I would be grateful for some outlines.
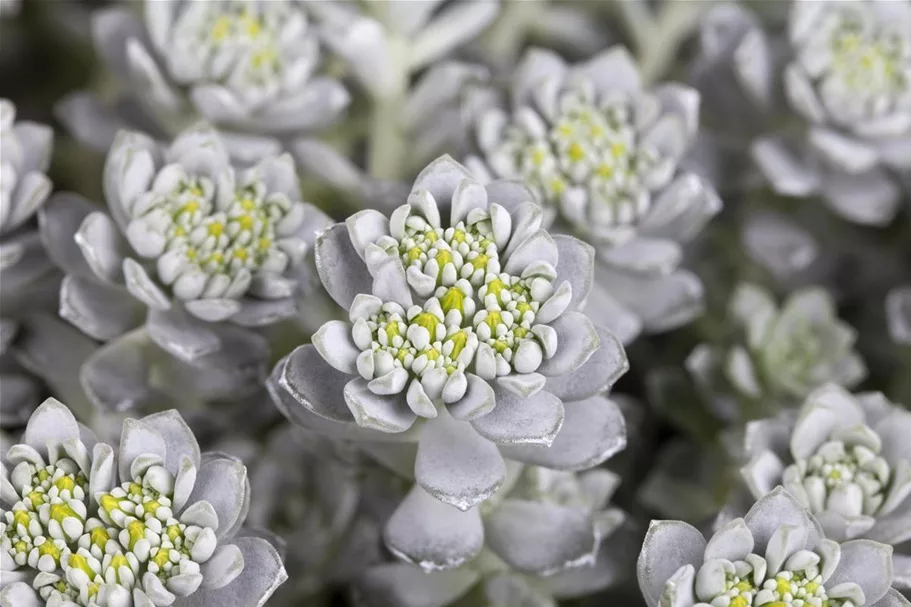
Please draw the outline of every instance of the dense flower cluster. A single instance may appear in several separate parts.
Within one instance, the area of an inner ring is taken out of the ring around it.
[[[248,496],[245,467],[236,460],[217,454],[200,454],[195,438],[178,413],[169,411],[125,422],[117,456],[110,445],[99,442],[79,425],[65,406],[51,398],[36,410],[25,429],[24,442],[11,446],[5,457],[14,468],[3,475],[3,507],[0,535],[5,586],[0,593],[0,603],[5,607],[46,604],[103,607],[114,605],[263,605],[274,589],[286,576],[276,550],[263,539],[236,537],[246,513]]]

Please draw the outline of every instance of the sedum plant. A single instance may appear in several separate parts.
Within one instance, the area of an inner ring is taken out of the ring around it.
[[[143,348],[156,347],[177,366],[171,372],[197,384],[198,391],[225,394],[252,388],[262,379],[269,344],[253,330],[294,316],[301,296],[310,290],[311,271],[306,256],[318,228],[328,223],[324,214],[301,200],[293,162],[289,156],[266,157],[249,170],[233,166],[220,136],[208,126],[199,125],[182,133],[166,148],[140,133],[122,132],[107,157],[103,174],[107,212],[76,195],[58,195],[41,213],[42,227],[50,255],[66,273],[60,292],[60,314],[92,338],[109,343],[82,370],[87,389],[101,405],[122,409],[144,389],[134,384],[145,363],[135,361]],[[218,374],[211,383],[228,382],[228,387],[205,388],[207,368]],[[115,365],[130,365],[132,374]]]
[[[296,137],[322,128],[334,121],[349,103],[349,94],[337,80],[319,74],[321,51],[318,36],[305,3],[298,0],[182,0],[163,2],[152,0],[100,9],[93,15],[92,32],[96,52],[121,86],[118,98],[110,104],[84,91],[71,94],[58,107],[60,116],[77,138],[103,152],[112,144],[118,129],[142,129],[166,141],[201,118],[230,133],[231,151],[253,162],[264,152],[276,153],[281,138]]]
[[[769,291],[752,283],[742,283],[737,286],[729,304],[729,317],[739,332],[735,343],[724,349],[707,345],[698,346],[689,357],[686,365],[704,387],[718,386],[720,374],[724,384],[733,388],[735,394],[749,401],[761,404],[763,409],[799,404],[815,389],[827,383],[834,383],[851,389],[867,376],[866,366],[854,348],[856,331],[837,317],[834,301],[826,290],[814,287],[800,289],[792,293],[779,308]]]
[[[694,274],[679,268],[684,243],[694,238],[722,205],[710,183],[682,166],[698,132],[699,93],[683,84],[666,84],[647,90],[631,57],[623,47],[612,47],[582,64],[569,65],[557,54],[543,49],[529,49],[514,72],[509,91],[509,106],[490,108],[480,113],[473,126],[478,154],[466,162],[481,179],[508,178],[522,181],[534,191],[548,218],[556,220],[555,229],[572,233],[593,245],[597,251],[596,284],[591,296],[600,318],[627,342],[643,329],[650,332],[665,331],[689,322],[702,308],[702,284]]]
[[[176,410],[124,421],[119,448],[97,441],[90,430],[78,424],[67,407],[50,398],[32,415],[21,443],[10,446],[6,459],[12,469],[3,468],[0,546],[4,581],[0,596],[2,607],[74,606],[89,607],[215,606],[260,607],[287,577],[278,553],[266,540],[245,535],[241,528],[249,506],[250,494],[245,467],[235,459],[215,453],[200,453],[195,437]]]
[[[422,167],[439,153],[432,141],[437,135],[434,131],[449,132],[460,123],[440,113],[450,111],[457,104],[458,90],[487,72],[444,60],[455,51],[467,45],[489,26],[500,11],[501,0],[473,0],[469,2],[446,3],[441,0],[389,0],[377,2],[307,0],[307,6],[315,15],[323,41],[344,64],[362,92],[368,106],[365,170],[373,178],[388,180],[401,179]],[[318,156],[303,150],[297,156],[304,166],[318,174],[325,173],[329,148],[320,150]],[[436,72],[435,87],[411,86],[412,79],[425,68],[428,75]],[[332,159],[332,164],[344,163],[349,173],[360,171],[347,158]]]
[[[82,414],[89,412],[76,376],[80,365],[95,349],[94,343],[55,316],[61,277],[48,255],[43,235],[39,233],[36,217],[51,192],[52,185],[46,173],[50,165],[53,140],[51,127],[30,121],[16,120],[16,108],[9,100],[0,100],[0,428],[12,430],[24,427],[33,411],[49,392],[70,398]]]
[[[746,425],[745,454],[749,461],[740,471],[753,499],[759,498],[781,484],[816,517],[830,538],[840,541],[861,537],[895,545],[911,539],[911,452],[907,447],[908,432],[911,427],[911,412],[893,405],[880,393],[851,394],[837,385],[826,385],[811,393],[797,415],[784,415],[751,422]]]
[[[410,197],[388,217],[375,210],[363,211],[325,230],[316,241],[316,263],[322,283],[335,301],[347,311],[347,319],[327,322],[313,335],[313,343],[299,347],[276,366],[270,384],[276,403],[291,420],[333,435],[368,442],[418,443],[413,470],[417,496],[426,493],[456,508],[437,508],[440,516],[478,519],[477,505],[497,492],[507,475],[503,457],[556,469],[577,470],[594,466],[624,447],[622,416],[614,403],[600,395],[628,368],[623,348],[612,334],[595,326],[579,309],[591,284],[592,249],[570,236],[552,236],[541,227],[542,213],[524,187],[503,181],[481,186],[463,167],[447,156],[434,161],[417,177]]]
[[[556,605],[556,599],[567,599],[601,590],[622,580],[626,573],[621,555],[629,548],[621,528],[625,519],[623,512],[606,506],[620,478],[602,468],[581,473],[557,472],[533,466],[511,468],[507,484],[498,495],[481,506],[483,525],[437,529],[433,537],[419,538],[426,530],[413,524],[416,511],[396,513],[388,522],[385,533],[386,543],[392,553],[409,560],[418,558],[411,546],[422,545],[421,550],[446,550],[457,545],[478,544],[479,555],[457,568],[443,571],[426,562],[418,562],[426,571],[409,564],[383,564],[372,567],[355,581],[355,591],[365,605],[412,605],[418,595],[426,607],[442,607],[446,605],[498,605],[515,604]],[[432,503],[421,506],[416,509],[441,507]]]
[[[362,479],[368,473],[356,463],[356,456],[342,445],[299,427],[286,425],[270,433],[264,445],[244,438],[251,488],[258,498],[252,504],[246,521],[248,525],[270,530],[281,538],[285,548],[284,561],[290,579],[277,590],[269,605],[329,605],[331,587],[346,582],[379,557],[378,532],[372,519],[364,513],[360,498],[364,490]],[[293,469],[289,469],[289,461],[294,463]]]
[[[0,297],[2,312],[0,319],[0,396],[0,423],[5,428],[24,425],[39,400],[39,387],[15,359],[11,352],[23,317],[39,309],[53,310],[53,295],[59,283],[59,276],[46,256],[34,222],[35,214],[50,194],[52,185],[46,173],[50,164],[54,132],[48,127],[32,121],[16,121],[16,108],[10,100],[0,99],[0,277],[3,287]]]
[[[742,89],[741,100],[758,106],[767,119],[750,148],[754,163],[778,194],[796,197],[821,196],[834,211],[849,221],[877,226],[889,224],[899,209],[901,196],[897,172],[909,170],[911,143],[911,1],[853,0],[849,2],[797,0],[791,3],[784,41],[766,32],[748,11],[729,5],[719,6],[709,15],[704,26],[701,71],[706,93],[717,91],[718,102],[727,105],[728,111],[744,105],[728,93],[733,87]],[[773,85],[780,80],[785,98],[776,104]]]
[[[786,490],[777,488],[754,505],[744,518],[732,520],[707,539],[697,529],[681,521],[653,521],[646,536],[638,561],[639,585],[648,607],[687,607],[724,605],[740,607],[758,606],[821,607],[899,607],[908,605],[908,601],[892,587],[893,577],[890,546],[869,540],[853,540],[841,543],[828,538],[812,515]]]

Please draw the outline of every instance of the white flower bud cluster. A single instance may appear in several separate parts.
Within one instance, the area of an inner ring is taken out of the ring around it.
[[[509,237],[510,226],[501,219],[494,223],[488,211],[474,209],[465,220],[450,228],[435,227],[419,214],[398,219],[403,223],[403,235],[399,238],[384,236],[376,242],[381,249],[401,256],[411,287],[427,301],[406,310],[399,305],[370,296],[360,296],[352,306],[352,336],[361,353],[357,361],[358,372],[370,381],[369,388],[376,394],[394,394],[403,390],[411,378],[418,378],[429,399],[441,398],[446,402],[457,402],[464,394],[468,384],[463,372],[470,370],[486,380],[512,373],[531,373],[556,352],[556,332],[536,319],[541,306],[554,292],[552,271],[535,264],[520,277],[501,271],[500,250]],[[498,217],[509,216],[498,208]]]
[[[783,477],[784,484],[815,513],[831,510],[852,518],[863,515],[872,516],[877,514],[883,504],[892,476],[891,468],[887,461],[879,455],[880,443],[878,436],[871,429],[865,428],[863,434],[863,442],[847,442],[843,440],[830,440],[821,445],[811,457],[799,460],[786,468]]]
[[[74,541],[82,535],[87,515],[86,505],[88,485],[85,477],[73,459],[61,458],[51,465],[41,466],[31,461],[20,462],[13,470],[10,477],[11,484],[21,499],[13,505],[12,510],[3,513],[3,520],[0,524],[0,544],[5,558],[10,557],[17,566],[26,566],[49,573],[59,567],[61,558],[67,549],[67,543]]]
[[[188,596],[198,589],[202,581],[200,565],[211,557],[218,543],[213,528],[177,521],[171,508],[175,481],[158,456],[142,455],[132,465],[133,480],[89,500],[87,481],[74,460],[60,457],[53,465],[39,466],[31,462],[21,462],[12,472],[10,480],[22,498],[9,512],[3,512],[0,524],[0,543],[4,560],[11,558],[15,565],[3,570],[26,566],[37,571],[33,586],[48,605],[74,604],[86,607],[129,607],[133,605],[133,589],[139,587],[157,605],[170,605],[178,596]]]
[[[231,88],[248,106],[255,107],[271,99],[309,77],[309,72],[298,69],[296,74],[288,70],[289,66],[297,65],[301,55],[314,54],[313,62],[304,62],[312,69],[317,53],[316,41],[304,37],[307,27],[307,18],[302,8],[286,0],[271,0],[267,2],[228,0],[208,0],[204,2],[188,2],[175,22],[173,44],[165,50],[168,69],[174,79],[185,86],[200,83],[219,83]]]
[[[698,596],[713,607],[749,607],[756,606],[779,607],[855,607],[861,603],[852,602],[853,597],[833,598],[828,595],[822,582],[821,557],[813,551],[801,550],[790,556],[777,572],[772,572],[766,559],[756,554],[748,554],[743,561],[730,561],[718,559],[708,561],[700,568],[696,578],[696,591]]]
[[[819,27],[810,32],[797,48],[797,59],[815,82],[816,89],[825,108],[846,125],[850,125],[860,120],[893,115],[896,111],[911,110],[911,35],[894,24],[877,19],[862,3],[841,3],[826,13]]]
[[[181,165],[168,165],[158,173],[149,192],[140,196],[133,210],[134,219],[127,228],[127,237],[140,256],[156,260],[158,278],[171,288],[176,297],[183,300],[202,298],[239,298],[247,292],[256,274],[279,275],[306,253],[298,239],[284,237],[292,235],[303,222],[303,206],[280,193],[269,192],[263,181],[255,180],[236,186],[230,173],[221,176],[217,185],[208,176],[188,175]]]
[[[487,154],[490,165],[498,175],[521,179],[535,189],[540,199],[560,207],[568,220],[582,227],[589,222],[603,228],[634,225],[651,207],[652,192],[668,183],[677,163],[641,138],[637,124],[644,121],[650,104],[636,104],[622,96],[598,100],[592,87],[581,85],[564,93],[557,99],[557,117],[550,123],[530,108],[519,109],[504,130],[502,140]]]

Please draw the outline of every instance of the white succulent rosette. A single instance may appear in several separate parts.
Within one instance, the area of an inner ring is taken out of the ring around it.
[[[79,425],[67,407],[50,398],[36,410],[27,427],[21,444],[11,446],[6,456],[11,470],[3,469],[0,539],[3,579],[0,602],[3,607],[152,607],[179,606],[261,607],[286,577],[278,552],[264,539],[245,536],[241,529],[249,506],[250,491],[243,463],[219,453],[201,453],[195,438],[176,410],[124,421],[119,450],[96,440],[92,432]]]
[[[33,220],[35,214],[51,192],[52,185],[46,174],[51,159],[53,132],[48,126],[28,121],[16,121],[16,107],[7,99],[0,99],[0,277],[3,287],[0,291],[0,378],[0,408],[3,428],[23,425],[38,402],[39,385],[24,371],[12,355],[11,350],[23,318],[39,309],[54,310],[53,296],[58,287],[60,278],[45,254]]]
[[[648,607],[698,607],[724,605],[731,607],[769,606],[775,607],[903,607],[910,603],[893,587],[892,546],[868,540],[853,540],[842,543],[827,538],[816,519],[786,490],[780,487],[758,500],[745,517],[730,521],[706,540],[702,533],[687,523],[669,520],[652,521],[638,559],[638,577],[641,591]]]
[[[318,74],[322,59],[319,41],[304,2],[293,0],[182,0],[163,2],[152,0],[97,10],[93,17],[92,31],[96,52],[122,87],[119,98],[108,104],[87,91],[71,94],[58,107],[60,117],[77,139],[103,152],[109,148],[119,128],[142,130],[166,140],[201,118],[232,134],[232,151],[244,158],[256,159],[265,149],[274,152],[280,145],[278,139],[307,134],[331,124],[347,106],[351,97],[338,81]]]
[[[783,59],[772,36],[763,31],[755,18],[745,10],[726,5],[714,9],[705,22],[702,39],[712,78],[705,78],[705,94],[722,93],[738,88],[765,114],[766,120],[753,121],[775,132],[759,136],[751,145],[752,160],[778,194],[800,197],[821,196],[832,209],[847,220],[861,224],[886,225],[899,210],[901,193],[897,174],[911,167],[911,14],[911,2],[872,0],[833,1],[793,0],[783,47],[788,48]],[[774,84],[780,80],[785,93],[781,104],[776,104]],[[790,121],[794,130],[778,131],[782,121]]]
[[[365,519],[360,502],[362,489],[360,479],[365,472],[355,465],[353,454],[346,453],[345,446],[298,426],[285,425],[270,433],[265,446],[250,442],[248,465],[251,488],[257,498],[251,505],[245,524],[277,533],[285,545],[284,561],[290,580],[276,591],[269,605],[321,605],[331,586],[344,583],[380,556],[376,525]]]
[[[150,359],[163,359],[174,384],[192,384],[187,390],[202,394],[234,395],[245,386],[255,389],[263,377],[269,348],[265,338],[253,330],[292,317],[315,277],[307,256],[317,230],[329,221],[317,208],[301,201],[295,167],[289,156],[267,156],[248,170],[233,166],[220,136],[208,126],[199,125],[182,133],[166,148],[140,133],[122,132],[107,157],[103,179],[107,211],[74,194],[56,194],[40,213],[42,233],[50,258],[66,272],[60,292],[60,315],[87,335],[106,344],[83,369],[83,381],[97,402],[110,408],[127,408],[141,397]]]
[[[55,317],[61,275],[48,256],[38,230],[36,214],[48,198],[53,186],[46,174],[51,161],[53,130],[48,126],[29,121],[17,120],[15,106],[7,100],[0,100],[0,286],[0,420],[0,426],[7,429],[24,427],[35,407],[44,399],[49,386],[58,394],[73,395],[73,376],[81,363],[93,348],[92,342]]]
[[[571,66],[553,52],[540,49],[529,50],[513,74],[509,108],[495,107],[479,113],[474,125],[478,154],[465,163],[483,179],[502,178],[519,180],[531,187],[549,216],[557,219],[556,228],[570,231],[595,246],[598,258],[592,308],[627,342],[641,331],[660,332],[685,324],[702,310],[702,284],[694,274],[681,269],[682,245],[697,235],[722,204],[708,181],[681,166],[698,133],[699,93],[685,85],[668,83],[646,91],[632,57],[621,47],[613,47],[581,64]]]
[[[911,412],[892,404],[880,392],[852,395],[837,385],[827,385],[816,390],[807,399],[796,416],[786,415],[750,422],[746,425],[745,458],[749,461],[741,470],[741,475],[755,500],[781,484],[816,517],[830,538],[842,541],[861,537],[895,545],[911,540],[911,450],[908,443],[911,430]]]
[[[598,327],[579,310],[592,283],[593,250],[570,236],[552,236],[541,228],[542,214],[525,187],[511,182],[477,183],[461,164],[441,156],[418,175],[408,202],[387,217],[376,211],[363,211],[325,230],[316,241],[316,264],[324,286],[338,304],[348,310],[348,319],[325,323],[308,345],[300,346],[277,365],[268,384],[279,407],[293,421],[332,435],[369,443],[393,441],[418,450],[412,470],[417,483],[412,500],[442,501],[432,518],[427,511],[415,513],[429,524],[440,524],[436,517],[478,518],[477,505],[495,493],[507,477],[503,457],[556,469],[577,470],[595,466],[625,445],[622,416],[616,404],[600,395],[629,367],[621,344],[611,333]]]
[[[482,520],[472,524],[426,528],[413,525],[413,512],[398,511],[388,522],[385,532],[386,544],[394,554],[418,565],[403,563],[388,563],[371,567],[354,582],[355,592],[364,605],[410,605],[414,596],[425,597],[424,605],[441,606],[455,604],[488,605],[556,605],[556,601],[598,592],[624,579],[627,573],[623,556],[635,549],[621,530],[626,515],[617,509],[608,507],[608,502],[619,481],[618,477],[607,470],[599,469],[581,473],[557,472],[538,467],[512,466],[506,487],[494,498],[482,505]],[[430,500],[413,506],[413,510],[447,508]],[[438,564],[447,559],[460,567],[443,570]]]
[[[720,365],[727,380],[740,394],[753,399],[770,399],[780,404],[799,403],[815,389],[827,383],[835,383],[851,389],[867,376],[866,366],[854,348],[857,335],[853,328],[839,319],[832,296],[823,288],[813,287],[796,290],[779,306],[768,291],[754,284],[742,283],[735,290],[729,306],[729,314],[735,324],[742,329],[744,340],[721,355]]]

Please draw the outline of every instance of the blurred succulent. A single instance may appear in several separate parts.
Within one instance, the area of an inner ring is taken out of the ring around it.
[[[479,517],[472,508],[495,493],[507,475],[503,457],[557,469],[576,470],[592,467],[624,447],[623,418],[615,404],[600,395],[629,367],[620,342],[577,310],[591,287],[592,248],[569,236],[551,236],[541,228],[542,213],[523,186],[502,181],[480,186],[463,167],[448,157],[440,157],[418,175],[408,202],[394,211],[390,219],[375,210],[363,211],[325,230],[316,241],[316,263],[323,284],[336,303],[348,310],[348,320],[325,323],[308,345],[300,346],[274,368],[271,384],[277,404],[293,422],[366,441],[418,442],[414,471],[418,489],[471,514],[448,508],[455,516]]]
[[[317,33],[310,24],[306,3],[296,0],[183,0],[163,2],[150,0],[139,4],[141,12],[127,5],[100,9],[93,18],[93,36],[97,53],[123,86],[115,103],[107,104],[86,91],[71,94],[58,106],[60,117],[79,140],[106,152],[119,128],[145,130],[165,141],[201,118],[234,135],[227,140],[232,151],[254,163],[262,153],[276,153],[280,143],[275,138],[295,137],[329,125],[348,106],[349,96],[343,85],[331,78],[317,75],[321,59]]]
[[[816,390],[809,396],[796,416],[788,412],[775,417],[751,422],[746,427],[745,456],[749,461],[740,472],[754,499],[760,498],[781,484],[816,517],[829,537],[841,541],[861,537],[896,545],[911,539],[911,453],[907,440],[911,426],[911,412],[892,405],[881,393],[866,393],[853,396],[837,385],[826,385]]]
[[[0,0],[0,18],[12,18],[18,15],[21,9],[21,4],[22,0]]]
[[[699,73],[705,93],[719,91],[718,105],[726,105],[742,123],[764,126],[751,148],[754,163],[778,194],[801,197],[820,195],[834,211],[849,221],[880,226],[890,222],[899,208],[900,191],[895,172],[909,169],[911,152],[911,3],[907,1],[855,0],[847,2],[796,0],[791,5],[784,56],[749,11],[725,4],[713,10],[703,25],[703,55]],[[736,102],[746,98],[765,120],[743,119],[750,105]],[[784,103],[777,107],[773,86],[780,78],[784,89]],[[775,133],[783,121],[795,128]],[[730,93],[737,87],[746,93],[739,98]]]
[[[373,187],[372,180],[398,180],[418,170],[443,150],[439,149],[440,136],[461,124],[449,116],[460,104],[478,70],[447,61],[447,56],[475,38],[493,21],[500,9],[500,0],[476,0],[448,3],[441,0],[366,2],[343,0],[328,2],[305,0],[317,20],[323,41],[346,66],[365,94],[368,107],[365,167],[368,193]],[[296,155],[303,166],[317,174],[329,173],[333,181],[350,179],[361,171],[350,160],[328,148],[317,154],[307,146]],[[435,87],[411,86],[411,82],[423,70]],[[334,174],[319,157],[332,154],[331,165],[345,169]],[[437,77],[429,78],[436,70],[442,70]]]
[[[422,566],[426,571],[405,563],[377,565],[367,570],[355,583],[355,591],[366,606],[414,605],[414,597],[422,595],[425,607],[442,607],[446,605],[556,605],[555,601],[595,592],[620,581],[630,572],[624,571],[622,555],[631,549],[620,527],[624,524],[624,513],[606,505],[619,481],[613,473],[600,469],[581,473],[557,472],[537,467],[513,466],[502,492],[481,506],[482,520],[446,528],[415,525],[415,516],[425,520],[424,509],[452,508],[440,504],[425,494],[411,493],[409,510],[400,509],[390,520],[385,531],[386,544],[394,554]],[[460,550],[479,555],[456,569],[436,571],[444,553]]]
[[[724,380],[740,396],[757,403],[765,410],[775,410],[782,406],[797,405],[815,389],[827,383],[834,383],[851,389],[867,376],[866,366],[854,348],[856,331],[837,317],[834,301],[826,290],[814,287],[795,290],[779,308],[769,292],[755,284],[741,283],[735,290],[729,305],[729,316],[740,332],[735,343],[724,350],[708,345],[699,346],[688,359],[687,366],[706,387],[713,382],[712,375],[722,373]]]
[[[380,3],[345,0],[329,3],[313,0],[304,0],[308,7],[315,15],[326,45],[336,54],[348,63],[354,75],[373,98],[387,98],[408,85],[407,76],[429,66],[452,51],[472,40],[492,22],[499,10],[500,0],[477,0],[445,6],[443,0],[427,0],[416,4],[407,0],[396,0]]]
[[[181,606],[260,607],[287,577],[277,551],[264,539],[244,536],[241,529],[249,505],[250,493],[244,465],[232,458],[214,453],[201,453],[193,435],[176,410],[125,421],[117,455],[109,444],[97,442],[90,430],[79,425],[68,409],[56,400],[50,398],[32,414],[21,444],[12,445],[6,456],[12,470],[3,469],[0,543],[4,584],[0,594],[2,607],[69,605],[91,607],[169,605]]]
[[[0,414],[0,423],[5,429],[24,425],[34,408],[40,401],[41,385],[21,365],[13,354],[13,347],[22,322],[29,316],[41,311],[54,311],[56,304],[56,293],[59,288],[60,276],[45,254],[34,220],[35,213],[45,202],[53,187],[46,173],[50,164],[54,132],[47,126],[28,121],[16,121],[16,108],[9,100],[1,99],[0,104],[0,284],[0,311]]]
[[[142,133],[122,132],[107,157],[103,176],[108,213],[73,194],[56,195],[41,213],[43,237],[51,258],[67,273],[60,292],[60,314],[92,338],[109,343],[83,371],[85,382],[99,385],[87,389],[106,406],[117,408],[138,397],[123,394],[137,389],[130,385],[134,378],[122,366],[144,367],[138,342],[152,343],[176,361],[216,374],[211,383],[226,382],[220,393],[231,394],[246,382],[254,388],[262,380],[269,349],[263,337],[248,329],[270,325],[295,314],[298,300],[308,292],[313,273],[305,257],[317,230],[329,222],[314,206],[300,202],[297,177],[290,156],[267,157],[248,170],[233,168],[220,136],[204,124],[183,132],[165,150]],[[204,378],[192,379],[192,370],[174,369],[203,390]],[[117,397],[99,392],[120,392]]]
[[[693,238],[722,205],[712,186],[696,174],[681,169],[679,164],[693,144],[698,131],[699,94],[680,84],[664,84],[651,91],[644,90],[636,65],[626,50],[615,46],[579,66],[568,66],[557,54],[539,49],[529,50],[516,69],[510,88],[511,110],[495,107],[482,111],[474,124],[478,155],[465,162],[483,180],[502,178],[520,180],[533,190],[549,218],[557,217],[557,228],[577,235],[596,247],[598,260],[592,309],[601,311],[598,318],[628,342],[642,329],[653,332],[672,329],[689,321],[702,310],[702,284],[694,274],[678,269],[682,256],[681,244]]]
[[[821,527],[797,499],[779,487],[758,501],[743,519],[736,519],[723,526],[707,541],[697,529],[681,521],[653,521],[646,536],[638,562],[639,585],[649,607],[666,606],[689,607],[711,605],[746,607],[753,605],[807,607],[901,607],[909,604],[893,587],[892,547],[869,540],[852,540],[841,544],[826,537]]]
[[[331,585],[345,582],[379,557],[379,531],[363,518],[360,506],[360,469],[351,460],[353,455],[345,452],[344,446],[299,427],[284,426],[270,434],[265,446],[252,441],[248,463],[252,490],[257,496],[247,517],[247,524],[276,533],[286,545],[285,563],[290,580],[278,590],[269,605],[318,605],[329,594],[325,591]],[[289,469],[289,462],[294,462],[294,469]]]
[[[888,295],[886,301],[886,310],[887,322],[890,335],[895,343],[906,345],[911,343],[911,286],[903,286],[894,288]]]

